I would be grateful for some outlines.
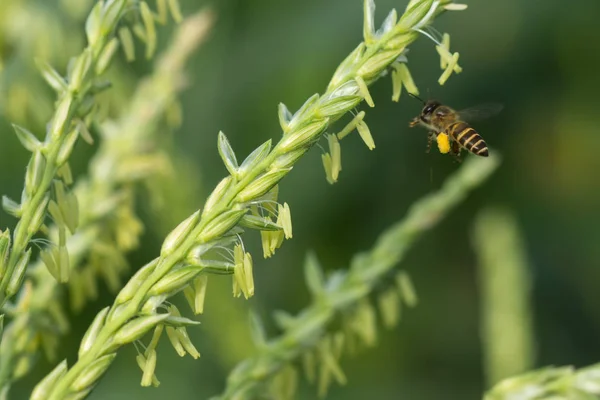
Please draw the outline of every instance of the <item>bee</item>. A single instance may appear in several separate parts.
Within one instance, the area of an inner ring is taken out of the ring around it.
[[[421,125],[429,129],[427,151],[430,151],[433,141],[437,141],[441,152],[444,153],[450,152],[459,162],[461,150],[465,149],[469,152],[478,156],[487,157],[489,153],[487,144],[481,136],[466,120],[471,121],[477,119],[483,119],[496,114],[500,112],[503,106],[495,103],[487,104],[467,109],[461,111],[457,111],[434,100],[430,100],[426,102],[412,94],[410,95],[423,102],[424,106],[419,116],[415,117],[409,124],[410,127]]]

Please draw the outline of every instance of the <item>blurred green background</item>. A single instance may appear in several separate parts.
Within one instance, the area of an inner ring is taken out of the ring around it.
[[[482,366],[482,348],[479,336],[480,289],[477,283],[477,262],[472,245],[473,219],[484,205],[508,206],[518,218],[531,266],[537,366],[571,364],[581,366],[600,361],[600,228],[600,188],[594,176],[600,167],[600,117],[597,98],[600,85],[597,18],[600,1],[582,0],[570,3],[557,0],[470,1],[467,12],[445,14],[433,24],[439,31],[451,33],[451,50],[458,51],[464,72],[438,87],[439,59],[432,42],[423,36],[410,48],[409,67],[423,96],[431,95],[458,109],[490,101],[505,103],[503,114],[475,125],[490,146],[504,156],[503,167],[490,181],[414,247],[402,267],[411,273],[420,298],[419,307],[406,313],[398,330],[380,331],[379,346],[342,361],[349,380],[348,387],[331,387],[329,399],[397,398],[416,399],[477,399],[486,388]],[[230,279],[210,278],[203,325],[189,331],[203,358],[179,358],[164,339],[159,351],[157,374],[162,383],[158,389],[141,388],[133,347],[125,349],[90,399],[120,399],[205,398],[222,390],[227,373],[235,363],[253,352],[246,327],[247,309],[254,308],[267,322],[269,334],[277,334],[269,315],[275,308],[296,312],[309,302],[301,271],[305,252],[313,248],[327,269],[344,268],[353,254],[368,249],[382,230],[403,217],[410,203],[438,187],[457,166],[450,157],[434,152],[425,155],[426,130],[409,130],[406,123],[420,111],[420,104],[404,95],[399,103],[391,103],[391,80],[382,78],[371,90],[376,106],[366,114],[377,148],[371,153],[355,134],[342,142],[343,171],[336,186],[326,184],[318,148],[309,153],[280,186],[280,197],[291,205],[295,235],[272,259],[262,260],[258,234],[249,233],[244,241],[255,255],[256,296],[249,301],[230,299]],[[282,101],[293,111],[315,92],[322,92],[338,63],[362,40],[362,0],[223,0],[212,3],[218,18],[210,39],[189,64],[190,86],[181,97],[184,120],[175,137],[179,157],[193,164],[193,186],[179,181],[185,198],[156,213],[142,194],[140,212],[147,227],[140,249],[129,257],[134,268],[157,255],[162,238],[178,221],[202,205],[206,194],[226,172],[216,150],[216,133],[224,130],[240,158],[269,138],[280,137],[276,105]],[[83,43],[83,21],[92,1],[3,0],[3,4],[20,3],[28,12],[0,19],[0,52],[2,59],[0,113],[0,192],[19,198],[28,154],[21,148],[8,123],[12,120],[40,133],[51,110],[52,95],[33,71],[33,56],[47,56],[60,70]],[[114,109],[125,103],[138,78],[151,70],[143,59],[127,65],[121,60],[115,68]],[[83,331],[99,308],[111,303],[111,294],[104,290],[102,297],[73,318],[73,333],[62,342],[62,353],[72,362]],[[22,399],[51,365],[43,360],[33,375],[17,382],[11,395]],[[74,171],[81,175],[94,148],[80,142],[73,158]],[[406,0],[377,0],[379,22],[392,7],[402,12]],[[303,381],[297,398],[315,399],[317,392]],[[210,2],[181,1],[185,15]],[[14,227],[15,220],[2,213],[0,227]],[[164,45],[172,28],[166,28],[158,35]]]

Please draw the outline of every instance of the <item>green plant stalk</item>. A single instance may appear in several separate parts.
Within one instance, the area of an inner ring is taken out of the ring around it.
[[[63,398],[73,391],[72,385],[81,374],[100,357],[108,353],[107,347],[116,352],[118,348],[110,347],[114,341],[115,334],[129,321],[139,315],[142,306],[149,298],[150,289],[178,264],[184,262],[191,250],[201,244],[213,241],[219,237],[210,236],[206,230],[207,226],[230,211],[238,209],[247,210],[249,201],[259,197],[265,192],[240,199],[236,199],[244,189],[249,189],[252,183],[260,182],[260,175],[272,170],[280,172],[279,179],[289,171],[301,155],[292,159],[284,158],[294,152],[305,152],[321,137],[328,125],[354,108],[358,102],[331,111],[327,114],[321,111],[325,104],[330,105],[340,95],[339,89],[347,83],[361,77],[366,84],[371,84],[379,78],[396,59],[390,53],[400,54],[419,36],[413,31],[413,27],[421,28],[443,11],[442,6],[451,1],[420,0],[411,2],[408,10],[398,23],[383,35],[368,37],[369,42],[355,50],[338,70],[326,91],[321,98],[322,103],[314,102],[298,117],[279,142],[262,161],[239,177],[231,176],[232,183],[211,207],[206,209],[198,222],[192,216],[185,234],[171,242],[163,244],[163,254],[152,262],[157,264],[150,274],[138,287],[133,298],[122,304],[114,303],[108,313],[112,318],[103,325],[91,347],[68,371],[57,380],[47,398],[53,400]],[[350,95],[358,95],[358,84],[355,89]],[[273,180],[267,189],[276,185],[277,181]],[[381,56],[386,54],[389,59],[381,61]]]
[[[161,164],[149,168],[142,174],[137,173],[129,179],[123,168],[138,157],[148,155],[148,147],[155,139],[157,132],[156,125],[172,103],[177,92],[182,88],[184,63],[205,37],[212,23],[212,15],[205,11],[186,19],[179,27],[171,46],[159,60],[153,75],[141,82],[131,101],[131,106],[114,128],[114,133],[106,137],[91,163],[90,178],[79,183],[75,191],[81,202],[81,226],[77,233],[69,238],[67,244],[72,269],[83,269],[82,261],[92,250],[93,245],[105,235],[106,225],[120,203],[112,203],[124,184],[140,181],[153,173]],[[63,287],[51,276],[42,261],[38,260],[30,269],[33,284],[23,293],[14,309],[14,318],[5,330],[3,342],[0,346],[0,394],[4,391],[14,378],[14,368],[19,360],[32,360],[22,364],[18,375],[26,374],[40,350],[38,341],[36,346],[30,345],[38,335],[45,334],[41,329],[45,325],[41,321],[35,322],[41,315],[51,319],[50,306],[59,306]],[[114,204],[99,217],[94,211],[94,205],[103,203]],[[55,326],[53,332],[65,333]],[[140,232],[132,240],[137,241]],[[49,230],[55,232],[55,227]]]
[[[484,358],[484,367],[488,387],[509,376],[527,371],[534,366],[535,347],[533,333],[531,303],[530,294],[532,285],[523,240],[513,215],[506,210],[487,209],[481,212],[476,219],[473,234],[473,241],[479,260],[479,277],[481,292],[481,334]]]
[[[530,400],[548,399],[591,400],[597,399],[600,394],[600,364],[596,364],[577,369],[571,366],[559,367],[547,367],[525,373],[505,379],[498,383],[483,396],[483,400],[503,400],[507,399]]]
[[[58,161],[59,153],[65,144],[68,132],[72,129],[73,118],[86,94],[90,91],[92,81],[97,77],[94,72],[98,59],[111,37],[118,22],[125,13],[126,0],[115,0],[116,17],[105,26],[97,40],[89,44],[78,58],[84,58],[86,53],[91,54],[91,64],[81,79],[75,80],[76,84],[69,83],[58,103],[70,102],[66,113],[59,105],[52,119],[55,123],[64,117],[64,122],[57,127],[53,126],[48,132],[41,150],[45,157],[45,166],[41,180],[34,190],[33,195],[26,201],[22,210],[22,214],[13,234],[13,242],[5,273],[0,281],[0,309],[14,293],[6,293],[7,287],[18,262],[23,256],[33,236],[36,232],[31,229],[33,219],[45,200],[55,177],[60,166]]]
[[[500,164],[498,156],[493,155],[487,159],[470,157],[456,173],[448,179],[440,190],[416,202],[403,220],[393,225],[380,235],[374,247],[369,251],[355,256],[348,271],[342,272],[335,277],[336,283],[325,284],[325,292],[295,317],[283,334],[260,347],[258,354],[241,362],[229,375],[226,388],[219,400],[233,399],[240,400],[254,398],[268,381],[278,374],[285,366],[313,347],[323,338],[329,324],[333,321],[336,314],[357,304],[369,295],[395,265],[403,259],[406,253],[419,237],[434,226],[466,197],[471,190],[484,183]]]

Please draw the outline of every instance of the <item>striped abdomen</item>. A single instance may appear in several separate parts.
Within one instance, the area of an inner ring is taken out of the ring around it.
[[[447,129],[447,133],[464,148],[475,155],[486,157],[488,156],[488,148],[485,142],[475,129],[474,129],[468,124],[460,120],[449,125]]]

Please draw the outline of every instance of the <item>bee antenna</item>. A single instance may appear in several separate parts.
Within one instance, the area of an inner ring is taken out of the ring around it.
[[[414,98],[420,101],[424,104],[426,103],[426,102],[415,94],[408,92],[409,95]]]

